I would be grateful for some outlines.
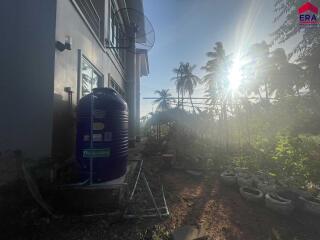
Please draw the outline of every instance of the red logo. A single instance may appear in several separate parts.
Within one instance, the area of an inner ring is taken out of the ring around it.
[[[299,17],[300,23],[300,25],[314,25],[319,24],[318,19],[318,11],[319,13],[318,7],[309,2],[305,2],[298,10]]]
[[[317,7],[311,3],[309,2],[308,2],[304,4],[298,9],[299,14],[302,14],[308,11],[310,11],[314,13],[314,14],[318,14],[318,7]]]

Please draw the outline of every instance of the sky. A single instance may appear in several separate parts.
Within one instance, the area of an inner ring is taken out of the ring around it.
[[[227,54],[235,54],[243,51],[254,43],[260,42],[264,40],[270,42],[272,38],[270,34],[276,29],[277,25],[274,21],[273,0],[144,0],[144,6],[145,14],[152,24],[155,31],[155,44],[149,53],[149,65],[150,73],[148,76],[141,79],[141,116],[146,115],[157,107],[152,105],[152,100],[144,100],[143,97],[156,97],[155,90],[168,89],[173,96],[177,96],[175,89],[174,82],[170,79],[174,77],[173,68],[177,68],[180,62],[189,62],[197,65],[195,72],[200,77],[204,75],[203,70],[199,69],[207,62],[206,52],[211,51],[215,42],[221,41],[224,45]],[[194,96],[201,96],[203,93],[203,89],[200,85],[196,90]]]

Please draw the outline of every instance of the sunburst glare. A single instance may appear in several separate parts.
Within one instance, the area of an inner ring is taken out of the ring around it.
[[[237,91],[241,83],[241,79],[242,71],[241,73],[242,64],[239,56],[236,56],[233,60],[231,68],[228,76],[229,84],[229,89],[232,91]]]

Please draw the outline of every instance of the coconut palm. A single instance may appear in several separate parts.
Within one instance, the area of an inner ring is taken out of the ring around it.
[[[182,92],[186,92],[189,94],[189,98],[193,109],[193,112],[195,112],[194,105],[191,97],[193,93],[195,88],[200,81],[200,78],[194,74],[193,73],[194,68],[195,70],[196,65],[190,65],[190,63],[186,63],[182,65],[182,76],[184,85],[182,91]]]
[[[155,100],[154,101],[155,104],[157,104],[157,111],[164,111],[170,109],[171,107],[170,99],[171,95],[169,92],[169,89],[163,89],[161,90],[156,90],[155,93],[159,95],[159,98]]]
[[[182,76],[182,72],[184,63],[182,62],[180,62],[180,64],[178,68],[174,68],[173,71],[176,75],[176,76],[171,79],[175,81],[176,89],[176,90],[178,94],[178,101],[177,106],[179,109],[180,105],[180,92],[182,96],[182,108],[184,108],[183,104],[184,102],[184,89],[183,91],[184,85],[184,78]]]
[[[270,45],[263,41],[263,42],[252,45],[247,56],[251,60],[244,66],[244,84],[248,94],[253,93],[259,95],[262,101],[261,91],[265,93],[265,100],[269,101],[271,94],[279,98],[288,95],[292,95],[296,92],[299,95],[299,91],[304,85],[301,79],[302,69],[297,65],[289,62],[284,49],[278,48],[271,52],[270,51]]]
[[[302,69],[299,65],[288,62],[288,58],[283,48],[276,48],[271,54],[272,69],[270,71],[270,76],[271,74],[269,85],[270,83],[270,94],[275,92],[275,96],[279,98],[288,95],[294,95],[295,93],[300,96],[300,89],[304,87],[305,83],[303,82],[302,75]]]
[[[304,69],[303,75],[304,75],[305,84],[306,84],[311,94],[312,93],[316,93],[320,94],[320,67],[319,69],[320,63],[320,46],[317,52],[304,57],[303,58],[300,62],[300,66]]]
[[[214,111],[218,114],[220,121],[219,121],[221,125],[220,130],[224,129],[226,134],[224,135],[221,134],[221,142],[225,142],[227,148],[228,144],[228,137],[227,130],[228,132],[227,119],[227,103],[229,96],[229,81],[228,77],[231,65],[231,56],[226,54],[222,42],[217,42],[213,48],[213,51],[207,53],[207,57],[210,58],[202,69],[206,70],[206,75],[203,77],[202,82],[206,87],[206,93],[208,98],[209,96],[209,101],[207,101],[211,106],[209,109],[210,113]],[[220,107],[218,109],[218,102]]]
[[[204,67],[201,68],[206,71],[206,75],[203,77],[202,82],[206,87],[206,93],[208,97],[210,97],[209,103],[215,104],[219,100],[224,101],[226,97],[228,85],[229,85],[228,76],[230,65],[230,56],[226,55],[222,42],[217,42],[211,52],[207,52],[207,57],[210,58]]]
[[[261,100],[263,99],[261,92],[265,92],[265,99],[268,101],[270,93],[270,82],[271,72],[273,71],[274,65],[271,59],[270,46],[264,41],[260,42],[262,43],[257,43],[252,45],[249,49],[248,53],[246,57],[249,59],[248,63],[244,66],[243,70],[244,74],[244,84],[246,89],[246,94],[252,94],[250,93],[258,94]]]

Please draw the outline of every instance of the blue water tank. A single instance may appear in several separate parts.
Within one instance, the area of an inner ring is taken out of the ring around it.
[[[115,179],[125,175],[128,156],[128,111],[127,104],[117,92],[109,88],[95,88],[92,93],[87,95],[80,99],[77,110],[77,132],[76,155],[80,165],[81,173],[81,179],[84,181],[92,177],[92,183],[98,183]]]

